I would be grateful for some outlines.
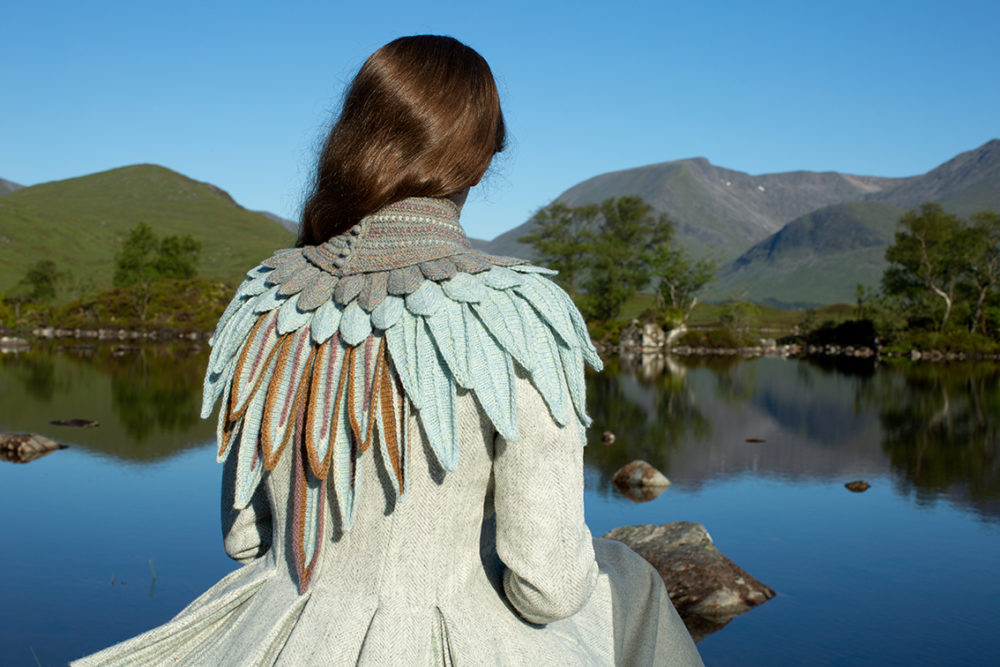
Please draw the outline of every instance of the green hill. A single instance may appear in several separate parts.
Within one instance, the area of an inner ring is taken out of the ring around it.
[[[706,296],[710,299],[723,299],[730,295],[757,302],[800,308],[832,303],[848,303],[854,301],[856,284],[878,287],[885,267],[884,253],[893,236],[899,218],[905,210],[890,204],[879,202],[855,202],[825,207],[792,221],[775,234],[755,245],[732,263],[721,268],[717,279]]]
[[[295,236],[261,214],[243,209],[225,191],[157,165],[144,164],[119,168],[90,175],[26,187],[0,198],[0,294],[20,280],[29,266],[42,259],[50,259],[72,272],[77,281],[92,281],[94,289],[111,286],[113,258],[129,229],[141,220],[150,224],[159,235],[190,234],[203,243],[199,270],[201,275],[239,282],[244,272],[277,248],[293,245]]]

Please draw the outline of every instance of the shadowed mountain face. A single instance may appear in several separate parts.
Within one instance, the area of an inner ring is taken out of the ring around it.
[[[904,209],[883,202],[854,202],[825,207],[794,220],[773,235],[756,244],[731,263],[720,268],[716,281],[706,293],[707,298],[719,300],[738,293],[747,299],[779,306],[807,308],[822,304],[851,302],[855,297],[856,284],[878,285],[885,268],[884,249],[891,243],[898,220]]]
[[[600,175],[574,186],[559,196],[556,201],[572,206],[601,202],[608,197],[636,194],[642,197],[659,211],[667,213],[676,222],[679,242],[699,256],[713,256],[719,260],[732,259],[748,247],[777,231],[788,221],[822,207],[846,201],[854,201],[897,184],[899,180],[839,174],[835,172],[793,172],[755,176],[715,166],[702,157],[658,164]],[[500,254],[526,255],[531,251],[515,241],[530,229],[530,221],[490,241],[488,251]]]
[[[608,197],[638,194],[676,221],[678,241],[696,257],[712,257],[720,263],[718,279],[706,296],[717,301],[733,294],[774,305],[802,307],[853,300],[856,284],[877,285],[885,266],[884,251],[892,239],[898,219],[904,211],[928,201],[940,201],[947,210],[963,216],[982,210],[1000,210],[1000,140],[993,140],[974,150],[963,153],[925,174],[904,178],[885,178],[826,172],[791,172],[756,176],[711,165],[704,157],[675,161],[599,175],[572,187],[555,200],[571,206],[600,202]],[[475,246],[490,253],[532,257],[532,249],[517,242],[533,226],[531,220],[489,242],[477,242]]]
[[[22,188],[23,186],[8,180],[0,178],[0,196],[8,194],[13,192]]]
[[[200,273],[208,277],[240,281],[244,272],[276,249],[294,244],[294,236],[263,215],[243,209],[226,192],[213,185],[194,180],[163,167],[149,164],[130,166],[80,177],[22,188],[0,198],[0,293],[18,281],[32,264],[48,258],[73,273],[75,279],[101,288],[110,286],[114,257],[128,231],[139,222],[149,223],[158,235],[189,234],[202,243]]]
[[[1000,210],[1000,140],[994,140],[974,150],[959,155],[926,174],[905,179],[893,187],[867,195],[866,201],[846,203],[823,208],[791,221],[777,233],[756,244],[719,272],[718,280],[710,292],[710,298],[721,299],[727,294],[746,294],[746,298],[778,305],[805,307],[853,300],[856,285],[877,286],[886,267],[885,250],[892,241],[899,217],[906,211],[928,201],[939,201],[951,212],[964,216],[983,210]]]

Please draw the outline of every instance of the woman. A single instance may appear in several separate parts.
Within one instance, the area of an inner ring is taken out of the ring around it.
[[[77,663],[107,663],[476,665],[495,664],[701,664],[655,570],[621,544],[592,538],[584,522],[582,458],[585,425],[583,363],[601,367],[578,311],[541,269],[511,258],[489,256],[472,250],[457,220],[465,196],[504,145],[504,124],[493,76],[479,53],[449,37],[419,36],[397,39],[374,53],[358,72],[320,157],[314,188],[304,210],[298,248],[280,251],[251,271],[217,326],[205,384],[204,417],[220,397],[219,458],[224,461],[223,518],[226,552],[246,565],[221,580],[168,623]]]

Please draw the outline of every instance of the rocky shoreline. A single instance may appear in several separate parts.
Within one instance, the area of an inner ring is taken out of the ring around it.
[[[108,328],[94,329],[68,329],[53,327],[34,328],[31,332],[0,332],[0,351],[22,351],[30,349],[30,338],[46,340],[65,339],[106,341],[145,340],[162,342],[179,340],[196,341],[208,340],[212,334],[208,332],[190,332],[170,330],[162,330],[144,331]]]
[[[880,360],[886,358],[895,358],[923,361],[944,362],[974,360],[1000,360],[1000,354],[955,352],[936,350],[913,350],[905,354],[885,350],[877,345],[817,345],[783,342],[781,338],[759,339],[758,344],[740,347],[713,347],[678,345],[673,343],[684,330],[667,331],[655,324],[634,322],[621,331],[618,345],[595,342],[599,354],[603,357],[617,354],[626,359],[653,356],[686,356],[697,357],[720,356],[753,358],[762,356],[785,358],[811,357],[820,356]],[[108,328],[94,329],[69,329],[54,327],[35,328],[30,332],[0,332],[0,352],[22,351],[30,348],[29,338],[46,339],[81,339],[107,341],[146,340],[162,342],[179,340],[206,341],[212,336],[212,332],[191,332],[171,330],[144,331]]]
[[[598,352],[603,356],[617,354],[624,358],[633,358],[653,356],[735,356],[751,358],[764,356],[786,358],[823,356],[870,359],[876,362],[884,358],[898,358],[916,361],[937,361],[1000,360],[1000,354],[984,353],[949,352],[938,350],[913,350],[905,354],[882,349],[879,345],[812,345],[795,342],[782,342],[783,339],[760,339],[758,345],[738,347],[712,347],[677,345],[672,343],[681,335],[676,330],[668,332],[656,324],[634,322],[621,331],[618,345],[597,343]]]

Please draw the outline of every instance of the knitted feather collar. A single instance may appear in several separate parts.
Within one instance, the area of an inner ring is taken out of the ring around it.
[[[299,308],[310,311],[332,297],[336,303],[346,305],[357,296],[359,306],[369,313],[389,295],[404,296],[412,293],[426,280],[439,281],[454,277],[458,273],[476,274],[497,266],[509,266],[527,263],[516,258],[492,256],[472,249],[459,223],[459,210],[447,199],[409,198],[388,206],[366,217],[346,232],[320,245],[280,251],[260,265],[275,270],[270,281],[281,286],[277,295],[284,296],[302,292]]]
[[[470,392],[497,432],[510,442],[519,440],[514,367],[521,367],[544,399],[556,424],[578,423],[581,436],[590,421],[585,412],[584,362],[599,370],[602,364],[592,345],[584,321],[567,294],[546,277],[555,272],[512,258],[491,256],[472,249],[458,222],[458,209],[446,200],[415,198],[397,202],[364,219],[346,233],[318,246],[281,250],[250,271],[217,325],[205,380],[202,415],[207,418],[221,395],[217,437],[219,460],[237,456],[234,507],[245,508],[263,478],[288,451],[294,458],[292,543],[300,590],[307,590],[324,539],[323,507],[330,483],[335,521],[344,532],[352,525],[361,483],[359,459],[377,445],[386,475],[400,499],[406,494],[410,441],[410,415],[414,412],[441,467],[448,472],[456,470],[460,451],[457,405],[458,390]]]

